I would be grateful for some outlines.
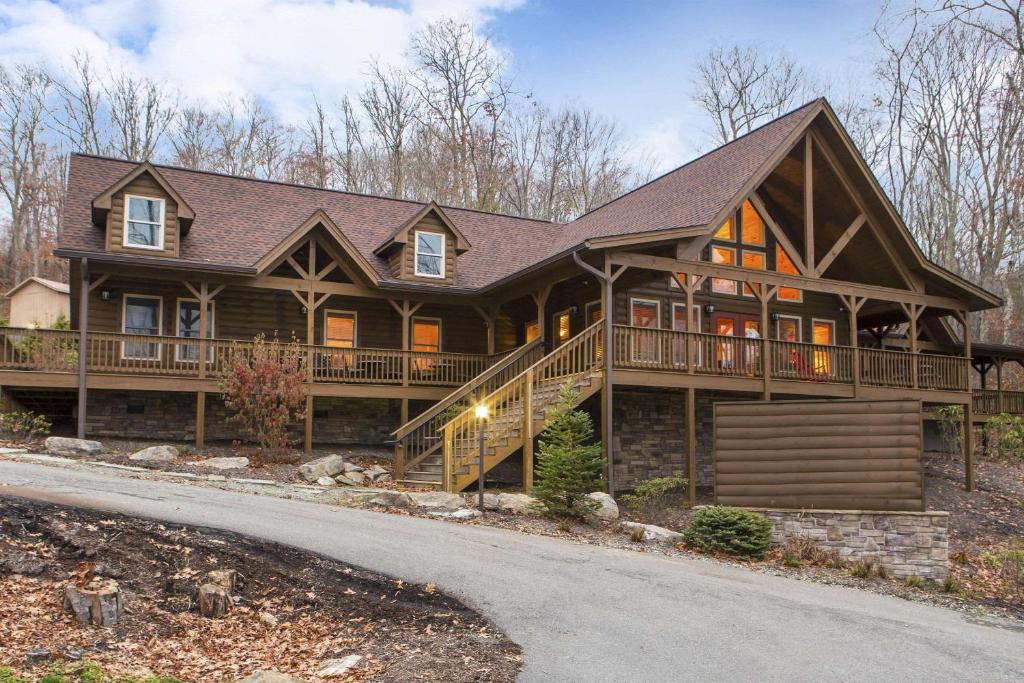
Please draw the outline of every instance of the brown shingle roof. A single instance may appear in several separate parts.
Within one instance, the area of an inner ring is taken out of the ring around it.
[[[598,237],[635,234],[668,228],[706,225],[717,215],[820,101],[814,101],[635,190],[566,225],[444,206],[445,213],[474,247],[458,256],[455,287],[476,290],[502,280],[528,267]],[[161,166],[157,169],[197,214],[189,233],[180,246],[180,259],[194,263],[249,268],[321,208],[351,241],[383,281],[402,282],[392,277],[385,258],[374,255],[374,250],[427,204]],[[77,154],[72,155],[60,248],[78,252],[103,252],[104,231],[91,222],[91,201],[138,166],[134,162]]]

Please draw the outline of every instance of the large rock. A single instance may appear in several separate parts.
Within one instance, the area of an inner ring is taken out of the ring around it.
[[[317,675],[324,678],[331,678],[345,676],[362,661],[363,657],[359,655],[350,655],[343,658],[327,660],[317,672]]]
[[[305,683],[302,680],[273,670],[259,670],[242,679],[240,679],[235,683]]]
[[[50,454],[60,456],[91,455],[96,455],[101,453],[105,450],[101,442],[96,441],[64,437],[50,437],[45,440],[45,450]]]
[[[176,447],[169,445],[153,446],[137,451],[129,456],[129,460],[133,461],[148,462],[170,462],[176,460],[179,456],[179,451]]]
[[[349,471],[349,472],[341,474],[335,477],[335,481],[340,484],[354,486],[361,486],[365,484],[367,479],[365,475],[362,471]]]
[[[21,551],[15,551],[4,555],[0,555],[0,567],[6,571],[13,574],[28,575],[34,576],[42,573],[45,569],[45,562],[36,555],[32,553]]]
[[[337,486],[337,482],[330,477],[324,476],[325,477],[320,477],[315,481],[318,485],[326,487],[333,487]]]
[[[378,465],[375,465],[364,470],[363,473],[370,481],[378,481],[382,475],[387,475],[388,473],[386,469]]]
[[[682,541],[683,534],[659,526],[626,521],[621,523],[623,528],[632,532],[642,528],[643,532],[643,540],[648,541],[653,541],[661,543],[674,544]]]
[[[465,503],[465,499],[461,495],[439,491],[433,491],[429,492],[413,492],[408,494],[415,506],[422,509],[427,510],[455,511],[463,507]]]
[[[619,508],[612,496],[604,492],[594,492],[587,495],[587,498],[596,502],[599,506],[591,513],[599,519],[609,521],[619,519]]]
[[[510,512],[516,514],[535,514],[539,512],[538,503],[536,499],[530,495],[519,493],[500,493],[498,496],[498,509],[505,512]]]
[[[202,460],[193,464],[198,467],[209,468],[220,470],[240,469],[249,467],[249,462],[248,458],[239,456],[240,457],[218,457]]]
[[[345,463],[341,455],[331,454],[300,465],[298,469],[300,475],[308,482],[313,482],[322,477],[333,477],[343,471]]]
[[[407,508],[413,506],[413,501],[408,494],[396,491],[381,491],[365,503],[373,506],[388,507]]]
[[[499,509],[499,494],[495,493],[485,492],[484,497],[484,506],[485,510],[490,510],[494,511]],[[467,507],[478,508],[479,504],[479,492],[464,493]]]

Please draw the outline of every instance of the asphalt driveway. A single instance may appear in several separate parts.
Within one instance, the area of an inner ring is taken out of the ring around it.
[[[613,550],[496,529],[313,504],[15,462],[0,462],[0,494],[33,497],[180,523],[216,527],[299,547],[410,581],[432,582],[488,616],[525,650],[524,681],[847,681],[1024,680],[1024,628],[866,592],[766,575],[716,563]]]

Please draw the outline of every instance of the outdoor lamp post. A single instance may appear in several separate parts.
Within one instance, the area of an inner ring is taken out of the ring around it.
[[[480,514],[483,515],[485,510],[484,497],[484,462],[485,440],[485,424],[488,417],[488,407],[484,404],[478,404],[475,409],[475,415],[478,421],[479,447],[478,483],[479,505]]]

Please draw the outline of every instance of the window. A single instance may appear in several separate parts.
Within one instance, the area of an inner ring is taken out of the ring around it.
[[[324,345],[333,348],[354,348],[356,344],[356,312],[328,310],[325,312],[324,335]]]
[[[730,216],[714,234],[714,238],[725,241],[735,241],[735,220],[733,216]]]
[[[743,202],[741,210],[741,241],[745,244],[757,246],[765,246],[765,223],[749,200]]]
[[[713,246],[711,251],[712,255],[712,262],[715,264],[732,266],[736,265],[736,249],[718,246]],[[737,285],[736,281],[719,278],[712,278],[711,288],[713,292],[733,295],[737,294]]]
[[[672,330],[682,332],[688,331],[690,322],[687,315],[687,309],[686,304],[680,303],[672,303]],[[674,365],[686,365],[685,361],[687,352],[687,343],[685,335],[674,335],[672,349]],[[695,305],[695,311],[696,317],[694,331],[699,333],[700,329],[700,307]],[[698,342],[695,349],[698,354],[698,364],[700,351]]]
[[[812,341],[815,345],[830,346],[835,344],[835,324],[833,321],[814,319],[812,322]],[[832,369],[832,351],[824,349],[815,349],[813,354],[814,360],[814,369],[817,374],[830,374]]]
[[[565,310],[554,314],[552,319],[555,336],[556,345],[560,345],[571,339],[571,318],[569,310]]]
[[[586,323],[588,327],[593,324],[602,319],[601,301],[587,302],[585,309],[586,317]]]
[[[630,299],[630,320],[633,327],[641,328],[656,329],[660,328],[660,304],[657,300],[635,299]],[[642,332],[635,330],[630,334],[633,340],[632,351],[632,359],[636,362],[648,362],[655,363],[659,361],[659,339],[656,334]]]
[[[441,348],[441,321],[438,319],[422,318],[414,318],[412,331],[413,337],[412,342],[414,351],[429,352],[440,352]]]
[[[130,195],[125,195],[126,208],[122,244],[127,247],[162,250],[164,243],[164,200]]]
[[[742,267],[747,269],[762,270],[766,270],[766,261],[764,252],[757,251],[743,250],[742,255]],[[743,283],[743,294],[747,296],[753,296],[754,292],[749,285]]]
[[[802,337],[801,330],[802,322],[800,318],[795,316],[779,316],[778,323],[778,339],[787,342],[802,342]]]
[[[526,323],[524,332],[525,342],[528,343],[538,338],[539,336],[539,325],[537,320],[534,320]]]
[[[184,338],[200,338],[200,312],[199,301],[194,299],[178,299],[177,306],[177,336]],[[199,345],[190,345],[178,344],[176,348],[176,361],[196,362],[199,357]],[[207,312],[207,332],[206,337],[209,339],[214,337],[214,301],[209,301]],[[212,347],[207,349],[207,361],[212,360]]]
[[[800,274],[795,265],[780,245],[776,244],[776,270],[781,273],[793,275]],[[777,299],[781,301],[787,301],[802,302],[802,291],[796,288],[780,287],[777,293]]]
[[[415,236],[415,276],[442,278],[445,277],[445,234],[416,231]]]
[[[122,329],[125,334],[136,335],[159,336],[162,331],[161,321],[162,315],[162,301],[160,297],[140,295],[133,295],[125,294],[123,301],[123,312]],[[156,360],[160,359],[160,344],[134,340],[123,342],[122,347],[122,358],[127,359]]]

